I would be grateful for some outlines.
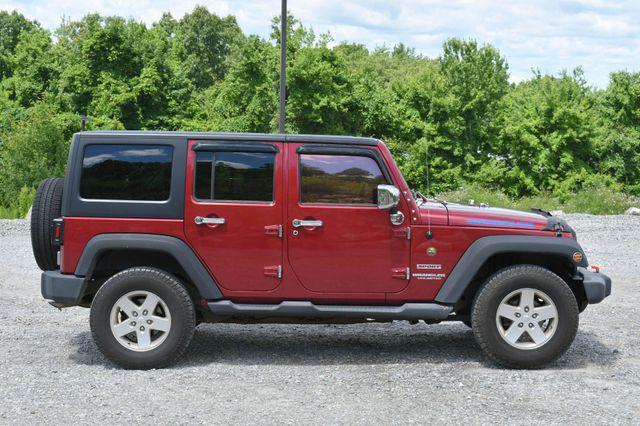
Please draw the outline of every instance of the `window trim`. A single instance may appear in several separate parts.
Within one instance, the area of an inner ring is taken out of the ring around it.
[[[276,183],[277,161],[277,154],[279,151],[276,146],[268,144],[262,144],[265,148],[272,147],[274,150],[262,150],[256,151],[243,149],[249,144],[224,144],[219,144],[220,147],[224,148],[228,145],[232,146],[236,149],[231,150],[225,149],[211,149],[208,144],[202,144],[198,143],[192,148],[196,153],[194,160],[193,175],[192,196],[195,201],[201,204],[247,204],[270,205],[275,205],[276,201]],[[272,194],[272,201],[254,200],[221,200],[209,198],[203,199],[198,197],[196,193],[197,153],[199,152],[212,152],[211,181],[211,185],[210,190],[212,195],[214,193],[215,177],[215,152],[248,153],[258,153],[273,154]],[[197,145],[207,145],[206,147],[200,147]]]
[[[81,132],[73,135],[67,162],[68,168],[65,174],[65,182],[62,206],[62,215],[70,217],[100,217],[109,218],[184,219],[185,202],[184,198],[186,188],[185,184],[187,157],[187,139],[179,136],[168,138],[146,133],[142,134],[136,133],[118,134],[107,132]],[[96,200],[81,199],[79,195],[80,177],[82,166],[83,147],[90,144],[118,144],[142,146],[159,145],[173,147],[171,194],[169,200],[164,202],[150,201],[130,201]]]
[[[192,149],[197,152],[234,152],[257,153],[278,153],[279,151],[278,147],[274,145],[265,143],[237,143],[215,142],[199,142],[194,145]]]
[[[304,206],[323,206],[327,207],[334,206],[367,207],[377,207],[377,203],[311,203],[302,201],[302,175],[301,154],[345,156],[366,157],[373,159],[377,164],[387,184],[395,185],[381,154],[376,149],[346,146],[324,145],[303,145],[297,148],[298,176],[298,204]]]

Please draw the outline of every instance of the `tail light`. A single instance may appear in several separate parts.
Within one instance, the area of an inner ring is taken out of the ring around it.
[[[60,246],[63,244],[64,218],[57,218],[53,220],[52,244],[55,246]]]

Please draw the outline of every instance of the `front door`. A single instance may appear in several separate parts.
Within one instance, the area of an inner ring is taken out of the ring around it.
[[[248,142],[228,143],[218,143],[207,141],[189,141],[185,214],[185,232],[189,242],[206,265],[218,284],[225,289],[236,291],[265,291],[275,289],[280,283],[282,272],[282,229],[283,207],[282,184],[283,156],[281,143],[252,143]]]
[[[311,291],[326,293],[373,293],[396,292],[405,288],[408,282],[407,268],[410,263],[410,246],[406,233],[410,216],[403,203],[400,207],[406,218],[402,225],[391,225],[388,210],[377,209],[376,189],[378,184],[393,184],[381,155],[375,147],[335,147],[312,144],[288,144],[287,166],[288,208],[287,217],[288,259],[293,270],[303,286]]]

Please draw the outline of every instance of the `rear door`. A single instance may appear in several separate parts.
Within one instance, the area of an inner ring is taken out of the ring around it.
[[[405,224],[391,225],[388,210],[377,209],[377,184],[394,184],[382,157],[376,147],[326,146],[315,144],[287,144],[288,154],[287,178],[288,196],[288,259],[296,275],[304,287],[314,292],[331,293],[375,293],[396,292],[405,288],[408,282],[408,269],[410,262],[410,241],[406,238],[410,215],[403,201],[398,208],[406,215]]]
[[[189,242],[206,265],[219,285],[226,289],[236,291],[264,291],[276,289],[281,281],[283,248],[282,239],[283,197],[282,191],[283,149],[282,143],[272,143],[189,141],[185,214],[185,232]]]

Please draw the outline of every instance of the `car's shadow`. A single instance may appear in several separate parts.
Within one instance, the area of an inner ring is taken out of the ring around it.
[[[472,331],[462,324],[429,327],[397,324],[331,325],[236,325],[220,324],[199,326],[187,352],[173,368],[180,368],[211,364],[254,365],[339,365],[434,363],[479,362],[489,368],[499,368],[482,354],[473,337]],[[548,368],[557,369],[576,369],[592,364],[607,366],[613,364],[619,356],[618,352],[599,341],[597,336],[588,332],[579,332],[572,346],[564,356]],[[92,340],[91,332],[77,334],[71,341],[76,350],[70,357],[78,364],[114,366],[98,350]]]

